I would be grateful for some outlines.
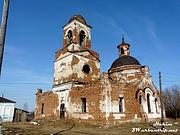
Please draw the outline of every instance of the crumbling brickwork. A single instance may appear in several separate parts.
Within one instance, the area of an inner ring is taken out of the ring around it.
[[[91,27],[86,22],[83,17],[79,15],[74,15],[64,27],[64,46],[61,50],[57,51],[54,64],[54,82],[52,91],[44,92],[43,94],[42,90],[38,90],[36,94],[36,108],[35,119],[52,117],[57,119],[62,118],[68,118],[80,120],[84,120],[87,122],[92,122],[100,125],[113,123],[135,121],[148,121],[153,119],[160,118],[161,113],[160,110],[160,100],[158,91],[154,85],[147,66],[142,66],[134,57],[130,56],[130,45],[124,41],[124,36],[122,42],[118,47],[119,51],[119,57],[112,64],[107,73],[100,73],[100,61],[99,54],[91,49],[91,38],[90,31]]]
[[[59,104],[58,95],[53,93],[54,92],[50,91],[42,93],[42,92],[43,91],[38,89],[36,95],[36,102],[35,113],[36,119],[47,118],[53,118],[58,119],[59,117],[59,112],[58,108]]]

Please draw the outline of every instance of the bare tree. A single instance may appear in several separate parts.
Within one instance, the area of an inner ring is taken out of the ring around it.
[[[180,117],[180,87],[175,85],[176,86],[169,87],[165,89],[163,96],[163,98],[165,106],[166,116],[168,117],[172,117],[176,119],[178,117]]]
[[[0,32],[0,76],[1,74],[2,63],[3,59],[4,47],[6,32],[7,22],[8,17],[9,5],[9,0],[4,0],[3,12],[1,25]]]

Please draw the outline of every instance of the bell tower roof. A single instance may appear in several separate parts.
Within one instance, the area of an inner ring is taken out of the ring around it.
[[[71,22],[75,20],[83,24],[91,29],[93,27],[89,25],[88,25],[86,21],[83,16],[82,16],[78,14],[74,15],[73,15],[69,21],[67,21],[69,22],[62,27],[64,27],[71,23]]]
[[[80,22],[84,24],[87,24],[85,20],[81,15],[77,14],[77,15],[72,16],[70,20],[67,22],[69,23],[74,20],[78,20]]]

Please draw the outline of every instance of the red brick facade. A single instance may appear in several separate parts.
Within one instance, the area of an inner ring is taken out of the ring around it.
[[[139,62],[134,57],[130,56],[129,44],[125,43],[123,38],[122,43],[118,46],[120,54],[119,58],[114,62],[108,72],[109,73],[100,73],[100,65],[99,54],[92,50],[91,51],[90,36],[90,27],[86,22],[83,17],[79,15],[74,15],[64,27],[64,47],[56,53],[54,68],[54,82],[52,91],[42,93],[42,90],[38,90],[36,94],[36,106],[35,115],[36,119],[45,118],[54,118],[59,119],[62,114],[66,118],[71,118],[85,120],[89,122],[94,122],[99,124],[120,122],[125,121],[145,121],[158,118],[160,117],[160,103],[159,94],[153,83],[147,66],[141,66]]]
[[[35,111],[36,109],[35,113],[36,119],[47,118],[53,118],[57,119],[59,116],[59,112],[58,107],[59,103],[58,100],[58,96],[51,91],[46,92],[42,93],[42,90],[37,90],[36,97],[36,104]]]

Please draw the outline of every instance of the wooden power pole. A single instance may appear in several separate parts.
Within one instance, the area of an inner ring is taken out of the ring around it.
[[[159,83],[160,91],[160,95],[161,109],[161,122],[162,126],[164,122],[164,114],[163,103],[163,99],[162,86],[161,73],[160,71],[159,73]],[[163,129],[163,126],[162,127]]]
[[[6,34],[7,22],[8,17],[9,5],[9,0],[4,0],[3,10],[2,19],[0,30],[0,75],[1,77],[1,73],[3,58],[4,49],[5,39]]]

